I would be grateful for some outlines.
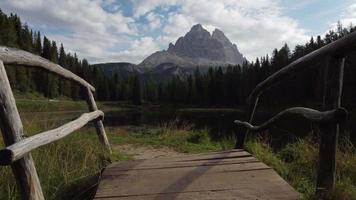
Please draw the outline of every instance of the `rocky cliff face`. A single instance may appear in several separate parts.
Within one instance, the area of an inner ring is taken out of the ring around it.
[[[213,31],[212,38],[220,42],[220,45],[221,43],[223,47],[222,51],[223,51],[225,61],[229,63],[238,64],[242,64],[244,60],[244,59],[243,55],[239,52],[236,45],[231,43],[230,41],[221,30],[217,29],[216,29]]]
[[[155,67],[162,63],[171,63],[183,67],[192,67],[201,66],[208,67],[217,65],[222,66],[230,64],[242,64],[244,58],[238,50],[236,45],[231,43],[222,31],[215,29],[212,35],[199,24],[193,26],[189,32],[184,36],[178,39],[175,44],[170,43],[167,51],[160,51],[153,54],[146,58],[139,66],[151,68]]]

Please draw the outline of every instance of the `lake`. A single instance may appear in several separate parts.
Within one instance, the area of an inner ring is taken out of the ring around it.
[[[166,107],[158,107],[146,107],[122,110],[118,111],[105,111],[104,125],[112,127],[131,126],[138,126],[142,127],[157,126],[166,123],[172,122],[180,124],[187,124],[194,129],[200,129],[204,128],[208,129],[210,135],[213,140],[229,139],[233,139],[238,131],[244,130],[235,125],[233,121],[237,119],[242,120],[246,119],[243,111],[235,109],[185,109]],[[277,148],[300,137],[304,137],[312,132],[317,132],[317,126],[301,119],[289,119],[283,120],[267,131],[258,134],[261,139]],[[43,128],[34,128],[35,133],[46,130],[50,127],[56,127],[72,120],[80,116],[84,111],[76,112],[26,112],[21,114],[21,117],[27,119],[23,122],[30,125],[43,122]],[[253,124],[261,124],[278,112],[257,112],[255,119]],[[38,123],[33,123],[35,121]]]
[[[126,111],[119,111],[105,112],[104,126],[155,126],[169,122],[173,122],[180,124],[190,124],[195,129],[207,128],[211,137],[215,140],[219,140],[223,138],[233,139],[237,131],[241,130],[232,122],[237,119],[241,120],[245,119],[245,114],[243,111],[234,109],[201,109],[197,110],[166,108],[155,108],[153,109],[134,110]],[[258,134],[273,145],[277,147],[298,137],[302,137],[310,133],[312,130],[311,124],[302,120],[298,120],[298,123],[294,120],[287,119],[282,121],[269,131]],[[275,114],[273,113],[261,113],[256,113],[255,122],[254,124],[259,124],[265,121]]]

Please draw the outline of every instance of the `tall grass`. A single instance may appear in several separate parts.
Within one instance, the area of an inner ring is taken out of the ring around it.
[[[233,148],[233,141],[230,141],[222,139],[221,141],[213,141],[209,135],[209,131],[207,128],[201,129],[194,129],[192,125],[185,123],[181,123],[175,120],[175,121],[166,122],[154,127],[144,127],[140,129],[129,130],[128,131],[118,129],[114,135],[119,135],[119,137],[111,138],[111,142],[117,144],[128,143],[132,143],[144,145],[150,145],[155,147],[159,147],[166,146],[171,148],[179,152],[188,153],[196,153],[229,149]]]
[[[44,194],[46,199],[66,199],[74,197],[89,188],[95,186],[96,182],[95,178],[103,167],[111,160],[117,160],[126,159],[127,157],[119,152],[115,152],[113,155],[109,155],[99,142],[94,128],[87,125],[87,127],[73,133],[69,136],[59,141],[47,145],[31,152],[39,177]],[[78,116],[80,113],[73,115],[65,116],[33,114],[27,115],[22,115],[22,120],[24,125],[25,135],[28,136],[57,127]],[[10,167],[0,167],[0,199],[20,199],[13,175]],[[2,139],[0,139],[0,147],[4,146]],[[63,197],[63,191],[66,191]]]
[[[256,139],[250,139],[246,144],[247,150],[253,154],[259,159],[272,167],[299,192],[303,195],[301,199],[313,199],[314,197],[316,183],[318,160],[319,156],[318,143],[314,142],[311,138],[301,139],[287,145],[281,149],[275,152],[266,144],[255,138]],[[356,149],[348,139],[342,139],[340,142],[336,157],[337,166],[336,169],[336,184],[335,189],[328,194],[324,199],[347,200],[356,199]]]
[[[99,172],[101,168],[105,166],[105,161],[104,157],[107,156],[106,152],[97,141],[94,131],[88,131],[86,132],[76,133],[58,142],[53,143],[32,152],[32,153],[41,184],[46,199],[55,199],[58,195],[58,193],[81,178],[89,176],[93,176]],[[10,167],[0,167],[0,199],[17,199],[19,198],[14,179]],[[88,185],[83,187],[88,187]]]
[[[71,199],[82,192],[96,184],[96,177],[100,171],[110,160],[114,161],[118,160],[129,159],[126,155],[120,152],[115,152],[109,155],[99,142],[96,135],[94,128],[87,125],[86,127],[72,134],[64,139],[42,147],[31,152],[39,177],[44,194],[46,199]],[[85,101],[69,101],[65,99],[57,100],[48,100],[35,94],[31,95],[15,94],[17,99],[16,103],[24,126],[24,135],[28,136],[58,127],[63,124],[72,120],[88,109]],[[18,193],[15,181],[10,167],[0,167],[0,199],[19,199],[20,197]],[[98,103],[101,109],[122,110],[116,104],[108,102],[102,103]],[[0,148],[5,147],[1,137],[0,137]]]

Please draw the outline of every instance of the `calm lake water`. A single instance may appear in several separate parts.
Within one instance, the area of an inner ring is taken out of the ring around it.
[[[208,129],[211,137],[215,140],[219,140],[225,138],[231,139],[235,138],[236,133],[242,130],[237,127],[233,122],[235,119],[244,120],[246,114],[242,111],[225,109],[194,110],[167,108],[147,108],[123,111],[105,111],[104,125],[113,127],[130,126],[157,126],[165,123],[174,122],[180,124],[187,124],[194,129],[200,129],[204,128]],[[308,135],[312,132],[317,132],[317,127],[306,121],[301,119],[285,119],[270,129],[258,135],[260,137],[265,141],[269,143],[274,147],[279,147],[298,138]],[[44,126],[42,131],[59,126],[80,116],[81,112],[26,113],[20,115],[27,120],[23,121],[30,126],[39,122],[43,122]],[[258,125],[262,123],[277,113],[278,112],[269,113],[257,112],[255,119],[253,124]],[[352,128],[347,128],[350,130],[355,130]],[[36,129],[34,130],[37,132],[40,130]]]
[[[193,111],[186,111],[183,109],[150,109],[148,110],[106,112],[105,115],[104,126],[154,126],[173,121],[179,124],[189,124],[196,129],[207,128],[211,137],[215,140],[219,140],[223,138],[234,138],[236,133],[241,130],[232,122],[237,119],[242,120],[246,117],[244,111],[232,110],[209,110],[205,111],[201,110]],[[296,138],[307,135],[312,130],[310,124],[301,120],[296,125],[294,120],[291,124],[291,120],[287,120],[280,123],[269,131],[259,135],[275,146],[279,146]],[[270,118],[275,113],[257,113],[254,124],[259,124]]]

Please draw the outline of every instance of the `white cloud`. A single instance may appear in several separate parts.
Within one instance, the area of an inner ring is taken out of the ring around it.
[[[138,63],[137,61],[141,61],[146,57],[151,54],[161,49],[158,46],[156,41],[151,37],[143,37],[141,38],[133,41],[129,47],[126,50],[117,52],[113,52],[108,56],[110,56],[108,61],[107,59],[106,62],[109,61],[113,62],[119,60],[124,60],[129,62]]]
[[[133,16],[125,16],[115,0],[60,0],[1,0],[0,7],[6,12],[14,12],[35,29],[42,28],[49,31],[43,33],[59,42],[63,42],[66,48],[76,52],[82,57],[88,58],[90,62],[113,61],[127,61],[138,63],[144,58],[155,51],[168,47],[168,42],[174,42],[188,31],[193,24],[200,23],[211,32],[216,27],[225,32],[232,42],[236,43],[241,52],[250,59],[270,53],[276,47],[280,47],[286,42],[291,46],[305,42],[308,38],[304,29],[300,26],[298,22],[285,14],[279,0],[193,0],[131,0],[133,4]],[[170,11],[170,6],[179,7],[174,11]],[[141,18],[147,19],[147,24],[142,24]],[[109,8],[110,12],[105,11],[102,7]],[[159,10],[170,13],[164,15]]]
[[[148,26],[150,31],[153,31],[162,26],[161,17],[163,17],[153,12],[151,12],[146,15],[146,18],[148,22]]]
[[[137,17],[142,16],[155,9],[155,8],[160,6],[163,7],[179,4],[178,3],[179,0],[132,0],[132,1],[134,5],[134,17]]]
[[[273,48],[280,47],[286,42],[292,47],[297,44],[305,42],[309,38],[306,34],[306,30],[300,27],[299,23],[295,20],[283,14],[282,9],[279,5],[279,1],[271,0],[223,0],[219,1],[211,0],[196,0],[192,1],[184,0],[179,3],[181,3],[181,8],[178,13],[174,13],[168,16],[167,23],[159,40],[166,48],[169,41],[173,42],[178,37],[188,31],[190,27],[196,23],[201,23],[204,27],[208,27],[208,30],[216,27],[223,31],[230,39],[234,43],[236,43],[241,52],[249,59],[253,60],[258,57],[272,52]]]
[[[350,25],[352,23],[354,25],[356,25],[356,2],[350,5],[350,6],[346,8],[342,15],[339,17],[341,18],[340,22],[344,25]]]
[[[42,33],[59,42],[64,43],[65,47],[71,51],[77,52],[80,57],[85,57],[94,62],[99,61],[104,61],[107,57],[106,55],[112,53],[109,51],[122,51],[131,45],[130,40],[135,41],[131,38],[137,36],[137,28],[132,18],[123,16],[121,12],[110,13],[105,11],[101,5],[106,4],[107,7],[111,2],[98,0],[91,1],[85,0],[78,0],[74,1],[68,0],[19,0],[15,1],[9,0],[4,0],[0,2],[1,8],[8,13],[13,12],[19,14],[22,19],[35,29],[41,27],[50,31]]]

